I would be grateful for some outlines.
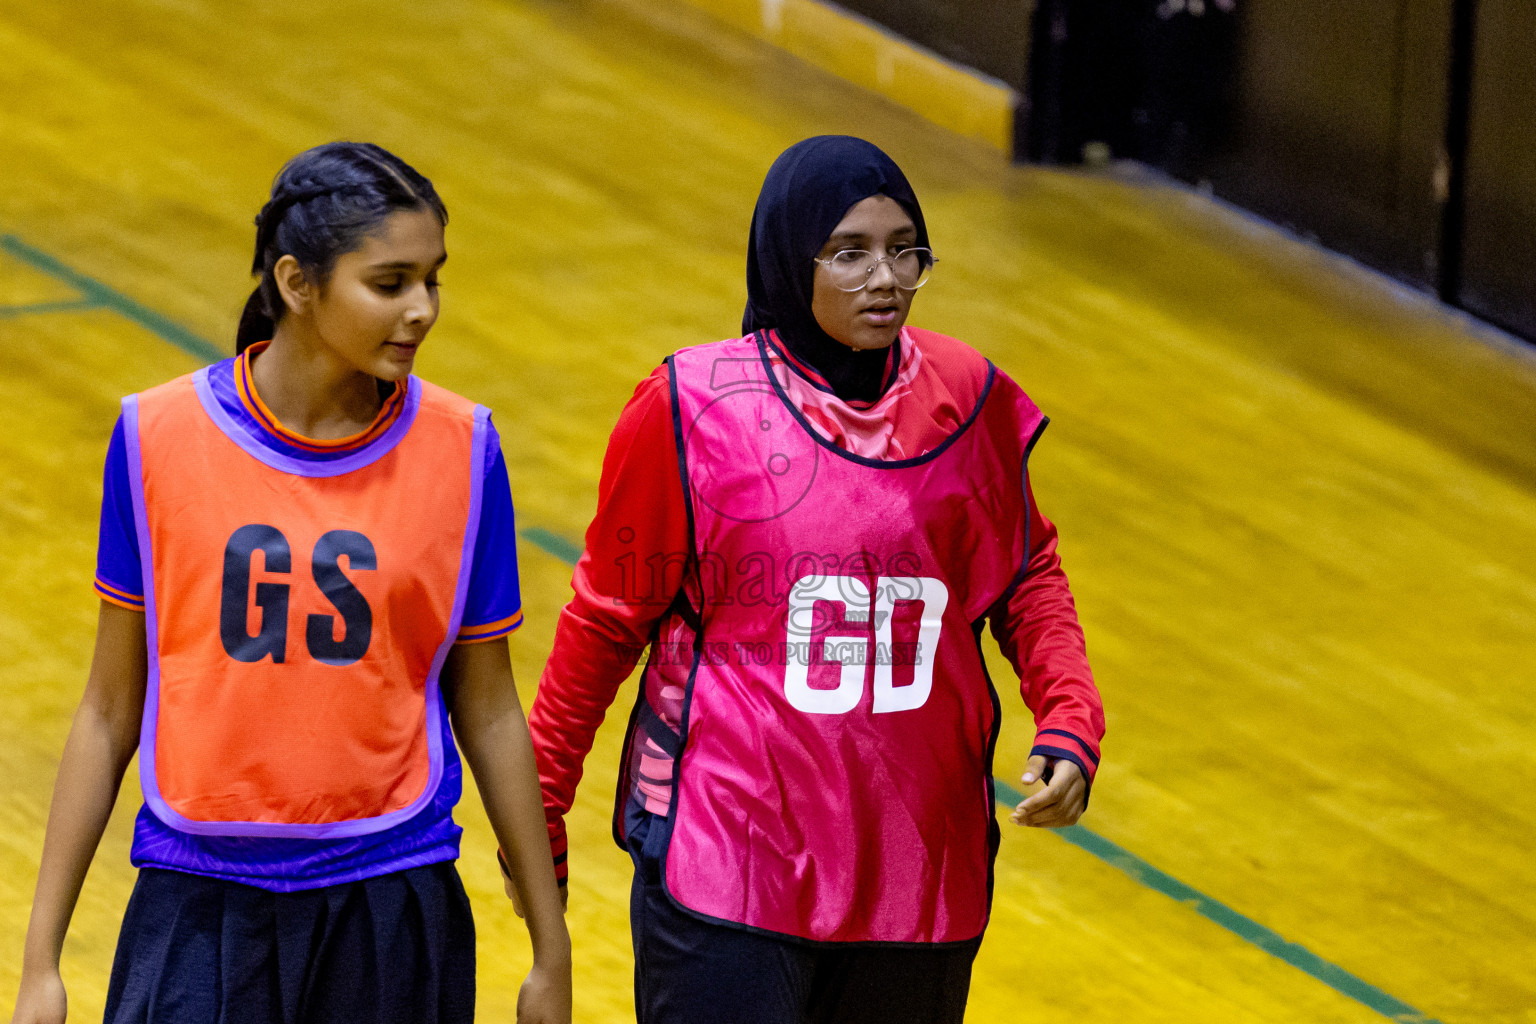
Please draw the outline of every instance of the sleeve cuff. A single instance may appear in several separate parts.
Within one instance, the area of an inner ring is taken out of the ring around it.
[[[549,824],[551,849],[557,882],[559,886],[565,887],[568,880],[568,843],[563,818]]]
[[[103,599],[111,603],[130,610],[145,612],[146,605],[144,595],[136,595],[112,586],[98,577],[94,581],[94,591]]]
[[[1076,734],[1066,730],[1048,727],[1038,729],[1035,738],[1035,750],[1031,753],[1040,753],[1050,757],[1064,757],[1077,763],[1084,772],[1085,778],[1091,779],[1101,761],[1097,747]]]
[[[479,643],[503,637],[517,630],[523,623],[523,613],[521,609],[506,618],[485,624],[462,627],[454,641],[458,644]]]

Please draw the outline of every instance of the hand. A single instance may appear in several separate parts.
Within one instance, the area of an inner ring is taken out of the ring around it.
[[[59,972],[54,969],[43,974],[35,975],[23,974],[13,1017],[12,1024],[64,1024],[67,1008],[66,994]]]
[[[1055,828],[1074,824],[1084,810],[1087,787],[1077,764],[1065,759],[1048,759],[1041,754],[1030,757],[1022,782],[1028,785],[1043,777],[1049,763],[1051,767],[1051,780],[1045,788],[1019,804],[1009,818],[1020,826]]]
[[[517,1005],[517,1024],[570,1024],[572,1017],[572,994],[570,965],[568,960],[560,969],[550,970],[536,961],[520,990]]]
[[[498,865],[500,869],[505,893],[512,903],[515,914],[521,919],[526,916],[505,859],[499,849],[497,855]],[[563,911],[568,909],[568,900],[569,890],[567,885],[560,885],[559,892]]]

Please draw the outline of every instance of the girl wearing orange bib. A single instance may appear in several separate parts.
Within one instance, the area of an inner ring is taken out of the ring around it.
[[[533,936],[534,964],[519,999],[520,1022],[570,1021],[569,941],[546,837],[528,733],[511,675],[505,636],[520,624],[511,497],[490,411],[410,375],[416,351],[436,319],[446,211],[429,181],[380,147],[339,142],[302,153],[281,172],[258,222],[255,269],[262,279],[243,316],[237,357],[128,398],[109,449],[96,588],[104,600],[91,674],[61,765],[28,936],[16,1022],[63,1022],[66,1005],[57,967],[64,931],[126,766],[137,748],[144,799],[131,854],[141,873],[126,914],[108,994],[108,1022],[248,1020],[282,1022],[466,1022],[474,1018],[474,934],[468,901],[453,865],[460,835],[450,813],[463,785],[458,749],[469,759]]]

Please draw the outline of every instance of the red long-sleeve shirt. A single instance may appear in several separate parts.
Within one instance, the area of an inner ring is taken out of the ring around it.
[[[619,418],[610,439],[600,479],[598,507],[573,576],[574,597],[560,614],[553,650],[542,675],[529,719],[557,872],[563,884],[566,876],[564,816],[572,805],[587,753],[620,685],[632,671],[673,595],[633,595],[636,569],[687,553],[690,542],[686,507],[675,447],[667,367],[663,365],[641,382]],[[1102,705],[1092,678],[1070,588],[1057,553],[1057,530],[1039,511],[1031,491],[1028,566],[1020,584],[988,613],[991,630],[1021,680],[1021,692],[1037,723],[1034,753],[1075,762],[1090,785],[1097,768],[1104,725]]]

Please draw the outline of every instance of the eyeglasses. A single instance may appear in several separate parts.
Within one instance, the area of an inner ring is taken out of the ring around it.
[[[915,290],[925,284],[937,259],[929,248],[911,247],[879,257],[866,250],[842,250],[829,259],[814,258],[815,262],[827,266],[830,280],[834,287],[845,292],[857,292],[867,287],[875,270],[881,263],[889,261],[896,286],[905,290]]]

